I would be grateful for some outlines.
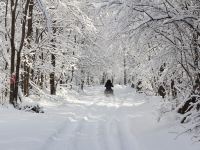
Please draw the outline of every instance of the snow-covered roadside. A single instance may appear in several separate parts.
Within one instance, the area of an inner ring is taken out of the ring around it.
[[[92,87],[86,89],[85,93],[79,95],[76,93],[60,93],[62,98],[60,101],[50,101],[43,99],[39,103],[44,106],[45,114],[39,114],[31,113],[0,107],[0,149],[5,150],[86,150],[180,150],[199,150],[200,143],[193,143],[188,135],[183,135],[176,139],[176,134],[174,132],[178,131],[180,127],[174,120],[169,117],[162,120],[158,124],[157,119],[158,115],[157,110],[160,104],[160,99],[157,97],[152,97],[141,94],[137,94],[133,89],[121,86],[115,86],[115,97],[105,97],[103,93],[103,87]]]

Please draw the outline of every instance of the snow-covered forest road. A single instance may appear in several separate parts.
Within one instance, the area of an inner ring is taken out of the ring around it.
[[[67,100],[53,101],[42,100],[45,112],[44,114],[38,114],[19,111],[11,109],[0,109],[0,149],[5,150],[176,150],[196,150],[199,148],[199,144],[193,144],[189,137],[183,135],[176,139],[175,140],[176,134],[172,132],[178,127],[171,117],[171,124],[169,118],[159,122],[157,122],[158,115],[157,110],[159,108],[160,100],[158,97],[147,96],[144,94],[138,94],[132,88],[117,86],[114,89],[115,96],[111,97],[105,97],[103,93],[103,87],[94,87],[88,88],[84,94],[79,95],[75,93],[68,93]]]

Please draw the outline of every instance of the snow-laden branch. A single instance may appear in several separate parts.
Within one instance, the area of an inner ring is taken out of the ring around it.
[[[50,18],[49,14],[46,9],[47,8],[44,3],[43,0],[37,0],[38,7],[39,7],[45,17],[46,21],[47,31],[48,31],[48,35],[50,38],[50,33],[52,33],[52,29],[51,28],[52,24],[51,26],[52,22],[51,17]]]

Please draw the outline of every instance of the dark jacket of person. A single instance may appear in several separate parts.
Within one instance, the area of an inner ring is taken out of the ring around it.
[[[106,89],[108,90],[112,89],[110,88],[113,87],[113,85],[111,81],[112,80],[107,80],[106,84],[105,85]]]

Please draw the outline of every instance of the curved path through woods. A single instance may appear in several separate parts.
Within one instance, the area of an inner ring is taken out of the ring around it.
[[[158,97],[154,97],[136,93],[134,89],[127,87],[119,86],[115,86],[114,91],[115,95],[112,97],[105,97],[103,93],[105,87],[91,87],[86,89],[84,93],[80,94],[65,91],[61,89],[56,99],[42,98],[39,102],[44,106],[45,112],[44,114],[38,114],[23,112],[21,111],[0,109],[0,115],[1,119],[0,124],[0,147],[4,150],[170,150],[180,149],[183,150],[195,150],[199,149],[199,145],[191,144],[192,143],[189,137],[184,135],[177,139],[175,139],[177,133],[175,133],[177,126],[172,117],[163,118],[161,122],[157,122],[158,116],[158,110],[161,99]]]

